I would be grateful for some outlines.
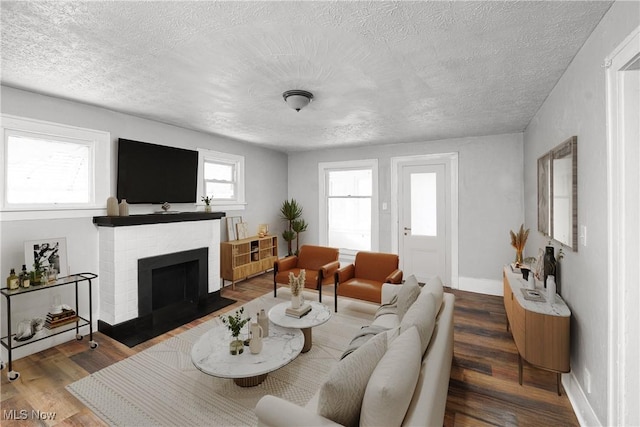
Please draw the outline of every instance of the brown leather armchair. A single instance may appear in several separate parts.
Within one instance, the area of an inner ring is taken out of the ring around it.
[[[318,290],[319,294],[319,301],[322,302],[322,286],[327,285],[332,283],[334,274],[338,269],[340,264],[338,260],[339,252],[337,248],[309,245],[303,245],[300,249],[298,256],[290,256],[274,261],[274,297],[277,297],[277,283],[289,285],[289,273],[293,272],[297,277],[302,269],[306,270],[305,275],[305,288],[314,289]]]
[[[338,295],[379,303],[381,302],[381,289],[383,283],[389,283],[398,284],[402,283],[403,271],[398,269],[399,261],[398,255],[385,253],[371,252],[357,252],[354,264],[350,264],[338,270],[334,275],[335,289],[335,310],[337,313]]]

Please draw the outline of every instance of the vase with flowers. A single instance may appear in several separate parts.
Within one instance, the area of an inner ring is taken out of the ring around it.
[[[233,355],[238,355],[243,353],[244,347],[244,343],[239,337],[241,329],[250,321],[250,317],[244,318],[243,316],[244,312],[244,308],[242,307],[233,314],[234,315],[221,316],[222,323],[229,329],[233,338],[230,344],[230,353]]]
[[[525,229],[522,223],[517,233],[510,231],[511,241],[511,245],[515,248],[516,252],[516,257],[515,259],[516,267],[520,267],[523,262],[523,253],[529,233],[529,229]]]
[[[303,303],[303,299],[302,290],[304,287],[306,272],[304,269],[301,269],[299,275],[296,277],[291,271],[289,274],[289,285],[291,293],[291,307],[294,309],[298,309]]]
[[[211,212],[211,203],[213,199],[213,197],[211,196],[204,196],[200,199],[205,203],[205,212]]]

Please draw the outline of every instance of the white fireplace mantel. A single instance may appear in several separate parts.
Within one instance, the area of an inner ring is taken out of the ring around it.
[[[220,291],[220,266],[219,257],[220,235],[220,219],[197,221],[175,222],[114,227],[106,226],[99,227],[99,265],[100,287],[100,306],[99,319],[111,325],[115,325],[138,317],[138,259],[205,247],[208,247],[208,293]]]

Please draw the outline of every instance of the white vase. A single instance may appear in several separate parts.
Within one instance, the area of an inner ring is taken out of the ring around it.
[[[119,208],[117,199],[114,197],[109,197],[107,200],[107,216],[119,216]]]
[[[129,206],[125,199],[122,199],[119,206],[119,216],[129,216]]]
[[[257,323],[252,323],[250,327],[250,331],[251,339],[249,347],[252,354],[257,354],[261,352],[263,345],[263,335],[264,333],[262,327]]]
[[[555,278],[553,275],[549,275],[548,277],[547,275],[547,295],[548,303],[550,304],[554,304],[555,302],[556,290],[556,285]]]
[[[298,309],[303,304],[303,300],[302,293],[300,293],[300,294],[296,296],[292,295],[291,298],[291,307],[294,309]]]

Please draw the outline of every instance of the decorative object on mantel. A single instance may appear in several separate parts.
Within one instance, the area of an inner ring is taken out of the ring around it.
[[[171,204],[167,203],[169,202],[164,202],[161,206],[161,208],[165,213],[169,211],[171,207]]]
[[[239,339],[239,335],[241,330],[244,325],[250,321],[251,317],[243,318],[244,308],[243,306],[232,315],[220,316],[223,323],[231,332],[233,339],[230,343],[230,353],[233,355],[238,355],[243,353],[244,349],[244,345],[243,340]]]
[[[204,196],[200,199],[205,203],[205,212],[211,212],[211,208],[210,203],[212,202],[213,198],[212,196]]]
[[[122,199],[119,205],[119,216],[129,216],[129,206],[125,199]]]
[[[109,197],[107,200],[107,216],[119,216],[119,209],[118,202],[116,197]]]
[[[518,267],[523,263],[523,253],[529,233],[529,229],[524,230],[524,226],[522,223],[517,234],[510,230],[511,241],[511,245],[516,249],[516,255],[515,262]]]

